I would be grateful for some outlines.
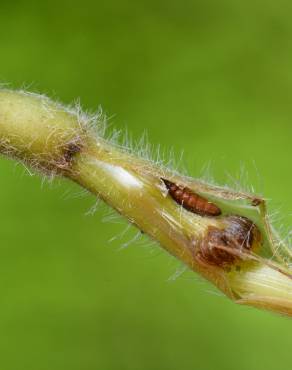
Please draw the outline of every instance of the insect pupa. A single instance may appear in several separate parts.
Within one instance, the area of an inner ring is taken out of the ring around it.
[[[205,198],[197,194],[187,187],[179,186],[172,182],[168,180],[161,178],[168,190],[168,193],[172,198],[177,203],[187,210],[194,213],[198,214],[202,216],[218,216],[222,213],[219,207],[214,204],[215,203],[210,202]]]

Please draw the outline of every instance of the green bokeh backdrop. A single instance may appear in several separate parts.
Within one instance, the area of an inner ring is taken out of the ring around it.
[[[150,141],[165,148],[173,147],[178,158],[182,149],[185,153],[185,164],[192,176],[200,176],[203,167],[211,162],[211,174],[221,183],[247,182],[271,199],[270,210],[280,210],[281,222],[287,229],[291,220],[292,198],[291,194],[292,114],[292,4],[287,1],[179,0],[97,1],[20,1],[0,2],[0,33],[1,37],[0,80],[17,88],[24,86],[70,103],[80,96],[83,107],[94,111],[101,104],[115,127],[129,130],[137,140],[146,129]],[[272,314],[234,305],[193,274],[187,273],[173,281],[169,279],[180,265],[157,247],[147,247],[135,242],[123,250],[120,246],[134,236],[133,230],[109,243],[111,237],[120,235],[126,224],[102,222],[105,211],[102,206],[92,217],[85,214],[96,201],[73,184],[60,180],[51,184],[36,176],[30,177],[23,167],[1,158],[0,201],[1,205],[0,286],[0,368],[4,370],[216,370],[252,370],[291,369],[292,321]],[[240,176],[242,163],[250,177]]]

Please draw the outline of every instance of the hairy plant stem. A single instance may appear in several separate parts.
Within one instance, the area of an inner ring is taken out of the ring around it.
[[[44,97],[26,93],[4,90],[0,92],[0,152],[18,159],[38,170],[50,175],[60,175],[71,179],[101,198],[118,212],[157,242],[170,253],[213,283],[230,298],[239,303],[267,309],[292,316],[292,273],[290,269],[291,251],[277,237],[269,224],[264,200],[249,194],[237,192],[224,188],[207,184],[191,178],[182,176],[136,155],[127,148],[119,146],[106,139],[90,124],[91,119],[84,115],[55,103]],[[166,179],[203,198],[219,207],[222,214],[218,217],[192,212],[182,204],[180,205],[171,197],[163,179]],[[245,249],[236,242],[242,237],[242,225],[251,224],[254,232],[251,244]]]

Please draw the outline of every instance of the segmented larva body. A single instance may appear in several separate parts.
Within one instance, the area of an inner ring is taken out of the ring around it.
[[[220,208],[203,197],[193,192],[190,188],[186,187],[179,186],[172,182],[168,180],[161,178],[168,190],[169,195],[180,205],[184,208],[191,212],[198,214],[202,216],[220,216],[221,212]]]

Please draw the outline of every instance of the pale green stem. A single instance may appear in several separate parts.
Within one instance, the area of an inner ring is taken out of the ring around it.
[[[157,242],[170,253],[212,282],[227,295],[239,303],[265,308],[281,313],[292,315],[292,282],[289,268],[290,250],[277,240],[268,222],[264,201],[249,194],[235,192],[229,189],[212,186],[180,175],[137,156],[125,148],[115,145],[101,137],[88,123],[88,118],[52,102],[46,98],[25,93],[2,90],[0,94],[0,152],[17,158],[29,165],[48,174],[59,174],[71,179],[101,198],[131,222]],[[240,252],[239,262],[227,267],[210,263],[199,258],[201,244],[210,229],[223,230],[228,226],[228,215],[243,216],[253,221],[261,234],[261,245],[257,246],[257,251],[249,254]],[[163,181],[165,178],[190,189],[218,206],[222,211],[222,217],[206,217],[190,212],[178,204],[170,197]]]

